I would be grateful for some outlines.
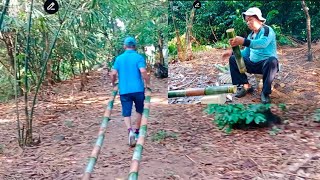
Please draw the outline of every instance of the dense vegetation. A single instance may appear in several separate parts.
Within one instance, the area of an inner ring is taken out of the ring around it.
[[[279,45],[292,45],[293,42],[306,42],[307,38],[306,25],[306,17],[304,12],[302,9],[301,1],[250,1],[201,1],[202,5],[200,9],[195,9],[195,13],[192,26],[192,33],[195,40],[192,48],[202,50],[199,46],[208,45],[215,45],[219,47],[226,44],[226,36],[225,31],[229,28],[235,28],[237,34],[241,36],[247,36],[250,32],[242,18],[241,13],[252,7],[257,7],[261,9],[263,16],[267,19],[266,24],[272,26],[276,32]],[[170,12],[171,7],[169,7],[169,26],[170,54],[176,54],[175,40],[176,34],[172,14],[175,18],[176,29],[180,31],[180,35],[184,35],[187,30],[188,14],[190,14],[192,10],[192,1],[173,1],[172,4],[175,10]],[[316,27],[320,24],[320,13],[318,10],[320,7],[320,1],[305,1],[306,4],[309,9],[309,13],[311,18],[311,38],[313,42],[319,40],[320,36],[320,29]]]

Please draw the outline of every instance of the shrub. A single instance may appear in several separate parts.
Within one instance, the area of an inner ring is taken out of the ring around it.
[[[270,112],[270,110],[271,104],[252,104],[248,105],[238,104],[223,105],[215,104],[210,104],[212,105],[208,105],[207,109],[204,111],[210,114],[214,114],[215,116],[213,122],[213,123],[218,124],[217,125],[220,130],[224,130],[227,133],[231,133],[232,129],[235,127],[240,127],[244,125],[252,124],[257,124],[257,125],[261,124],[266,123],[267,119],[266,112]],[[286,105],[282,104],[280,106],[279,104],[279,109],[284,110]]]

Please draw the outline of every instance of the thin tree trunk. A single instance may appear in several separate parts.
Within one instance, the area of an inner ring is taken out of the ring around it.
[[[75,78],[75,74],[74,67],[75,66],[73,57],[71,55],[70,58],[71,66],[71,70],[73,77],[74,78]]]
[[[164,62],[163,49],[163,37],[160,30],[158,32],[159,37],[158,35],[158,50],[160,62],[161,65],[164,66]]]
[[[48,61],[48,63],[46,69],[47,78],[46,81],[50,86],[54,84],[52,69],[52,61]],[[45,54],[47,55],[48,52],[50,47],[48,46],[50,46],[49,43],[49,37],[48,32],[44,32],[45,44]]]
[[[17,88],[18,84],[17,82],[18,78],[17,73],[18,66],[17,65],[17,60],[15,56],[14,61],[14,76],[15,74],[14,79],[15,79],[14,83],[15,97],[16,112],[17,124],[18,138],[18,142],[20,147],[23,147],[22,139],[23,140],[21,137],[21,132],[20,121],[19,114],[18,97],[18,86]],[[17,44],[17,40],[18,34],[16,34],[15,39],[15,45]],[[14,50],[15,52],[14,54],[16,54],[16,53],[16,45]]]
[[[211,31],[214,36],[214,39],[215,37],[214,44],[217,40],[218,42],[218,40],[211,25],[210,20],[209,21],[209,25],[211,29]],[[215,42],[215,40],[216,40],[216,41]]]
[[[60,64],[61,60],[58,60],[56,70],[56,80],[57,82],[61,82],[60,73]]]
[[[192,32],[193,22],[195,14],[195,8],[192,8],[189,19],[187,15],[187,21],[186,25],[187,23],[186,38],[186,46],[187,56],[187,60],[191,60],[193,58],[192,49]]]
[[[175,31],[177,40],[177,44],[178,58],[181,61],[185,61],[186,59],[185,55],[185,51],[182,45],[180,38],[180,33],[178,28],[177,30],[177,25],[176,25],[174,13],[173,7],[173,3],[174,2],[170,1],[171,10],[172,14],[172,18]]]
[[[311,19],[308,11],[309,9],[306,5],[304,0],[301,1],[301,2],[306,18],[306,22],[307,34],[308,50],[308,61],[312,61],[313,57],[312,58],[311,42],[312,44],[311,39]]]

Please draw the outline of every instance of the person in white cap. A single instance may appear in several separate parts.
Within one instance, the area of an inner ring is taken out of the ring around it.
[[[278,66],[278,61],[276,41],[276,36],[274,30],[269,26],[265,25],[266,19],[262,17],[262,14],[260,9],[256,7],[253,7],[242,13],[243,17],[246,22],[248,27],[252,32],[245,38],[238,36],[229,40],[229,42],[232,47],[240,45],[246,46],[242,51],[241,49],[241,54],[244,60],[248,73],[259,74],[263,74],[263,87],[261,95],[261,102],[265,104],[271,102],[270,96],[271,92],[271,84],[274,79],[277,72],[279,71]],[[241,74],[238,69],[234,55],[232,55],[232,50],[229,50],[221,56],[225,58],[229,57],[229,62],[231,75],[233,84],[238,86],[237,91],[235,96],[239,98],[243,97],[249,92],[253,92],[253,89],[248,82],[246,74]]]

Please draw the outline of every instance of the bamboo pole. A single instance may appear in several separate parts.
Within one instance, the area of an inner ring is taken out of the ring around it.
[[[89,158],[88,163],[83,176],[82,180],[89,180],[93,171],[94,167],[96,163],[101,149],[103,144],[104,139],[107,126],[110,119],[111,114],[113,107],[114,101],[118,91],[118,87],[116,85],[113,89],[112,93],[112,97],[109,101],[101,124],[96,142],[96,143],[92,152]]]
[[[147,88],[145,101],[144,105],[144,109],[141,122],[139,133],[139,137],[136,145],[135,148],[133,155],[130,171],[128,176],[128,180],[138,180],[138,177],[139,165],[142,158],[143,145],[144,145],[146,134],[147,136],[147,122],[149,115],[150,110],[151,90]]]
[[[4,4],[3,10],[0,17],[0,28],[1,28],[4,17],[7,12],[10,1],[11,0],[6,0]]]
[[[169,91],[168,94],[168,98],[178,97],[193,96],[213,95],[218,94],[231,93],[235,93],[236,91],[236,86],[232,86],[234,85],[230,86],[213,86],[205,88],[196,88],[184,90]]]
[[[241,73],[243,74],[244,73],[247,71],[246,68],[243,58],[241,55],[240,48],[239,44],[238,46],[232,47],[234,55],[235,55],[237,65],[240,72]],[[234,29],[232,28],[233,29],[229,29],[226,31],[228,39],[230,39],[236,37],[236,35]]]

